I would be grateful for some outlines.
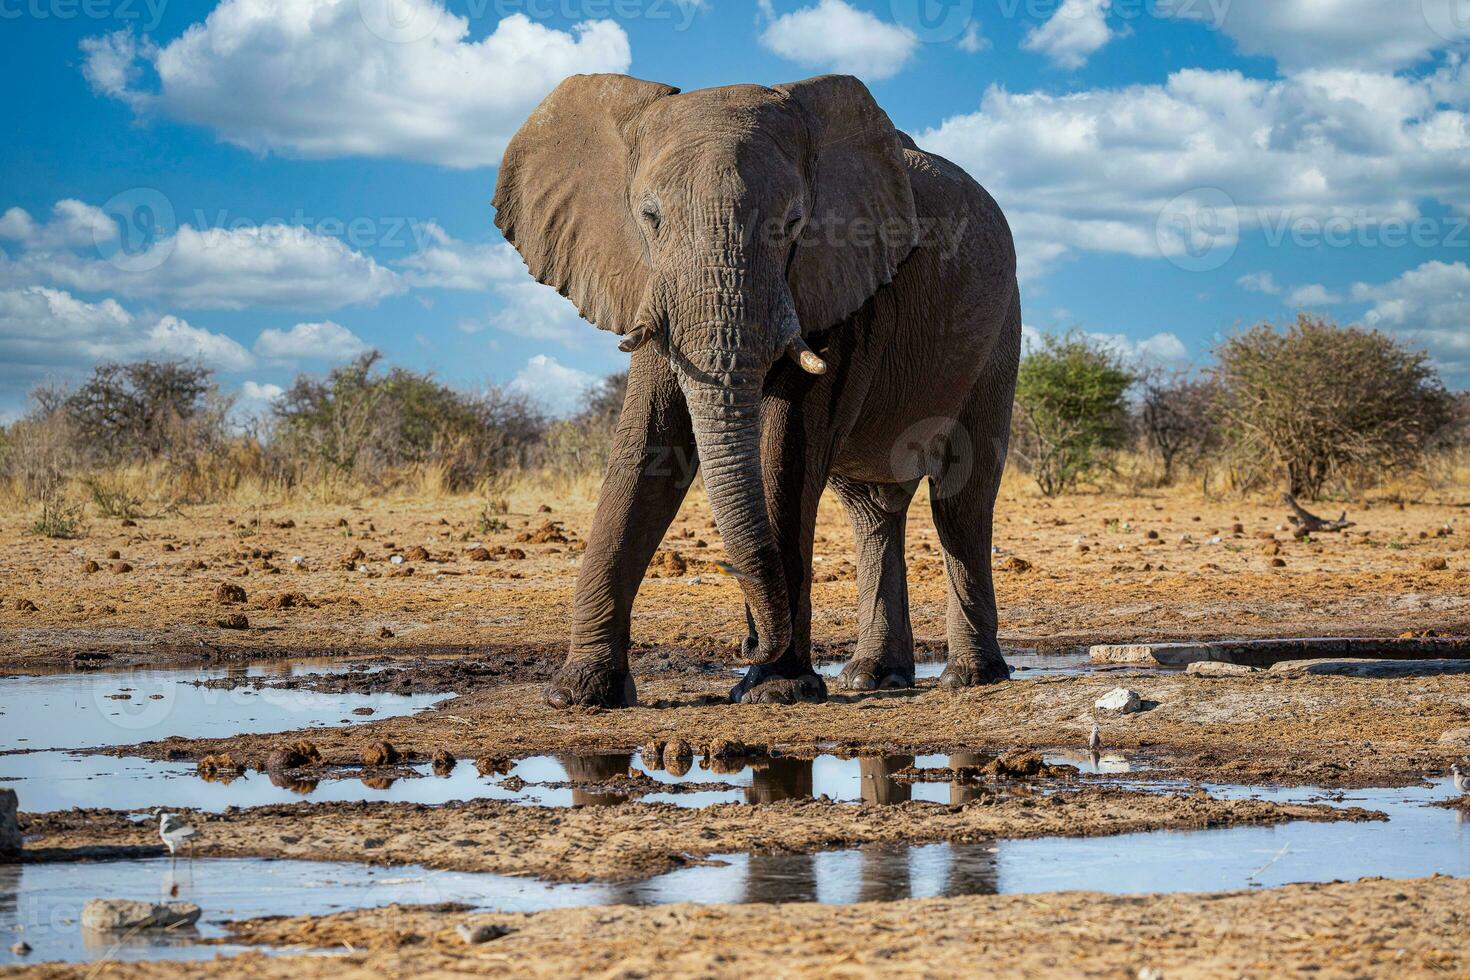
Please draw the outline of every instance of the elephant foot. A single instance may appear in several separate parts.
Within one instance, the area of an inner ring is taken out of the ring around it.
[[[751,666],[741,681],[733,687],[729,695],[729,703],[764,704],[824,703],[828,697],[824,680],[812,670],[809,664],[786,664],[783,658],[772,664]]]
[[[939,680],[941,689],[952,690],[998,683],[1009,680],[1011,675],[1010,668],[998,653],[959,657],[951,657]]]
[[[637,704],[636,687],[630,671],[597,666],[568,663],[560,669],[543,688],[543,698],[548,705],[559,708],[582,706],[613,708],[631,707]]]
[[[886,656],[880,653],[872,655],[855,655],[843,669],[839,677],[839,686],[845,690],[864,691],[910,688],[914,685],[915,670],[911,656],[905,663],[901,658]]]

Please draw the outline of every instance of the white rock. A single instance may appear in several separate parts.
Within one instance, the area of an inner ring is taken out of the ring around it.
[[[1120,687],[1114,689],[1096,701],[1095,706],[1098,710],[1122,714],[1132,713],[1141,710],[1142,704],[1140,696],[1135,692],[1126,688]]]
[[[508,934],[510,930],[502,926],[493,924],[485,924],[473,926],[468,923],[460,923],[455,926],[457,932],[467,945],[479,945],[502,937]]]
[[[143,901],[119,899],[91,899],[84,905],[82,916],[82,926],[87,929],[102,931],[119,931],[136,929],[163,928],[193,925],[201,916],[201,908],[191,903],[177,903],[159,904]]]
[[[1207,677],[1221,677],[1240,676],[1258,673],[1263,673],[1262,669],[1244,665],[1211,661],[1198,661],[1189,664],[1186,670],[1186,674]]]
[[[405,560],[402,555],[395,554],[389,558],[391,564],[395,565],[399,565],[403,564]]]

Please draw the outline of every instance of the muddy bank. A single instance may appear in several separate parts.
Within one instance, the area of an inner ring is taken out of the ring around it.
[[[1122,684],[1140,693],[1147,709],[1131,715],[1099,717],[1104,747],[1147,752],[1158,764],[1153,775],[1221,782],[1340,786],[1404,785],[1444,771],[1470,748],[1470,676],[1382,679],[1256,675],[1220,678],[1122,672],[1099,676],[1046,677],[956,693],[939,691],[930,680],[913,691],[850,695],[834,691],[826,705],[725,705],[723,697],[732,678],[699,674],[638,677],[641,706],[629,710],[557,712],[544,707],[536,685],[505,685],[466,695],[444,710],[309,733],[327,763],[355,764],[368,744],[385,739],[414,758],[427,759],[440,749],[468,759],[563,752],[634,751],[652,741],[686,740],[698,751],[719,739],[808,757],[824,752],[879,754],[1010,751],[1019,748],[1083,748],[1091,729],[1094,701]],[[256,768],[289,736],[243,736],[227,739],[172,739],[135,745],[120,753],[193,761],[218,752]]]
[[[316,918],[262,919],[236,924],[236,941],[350,951],[333,958],[253,955],[211,963],[114,965],[105,975],[123,977],[239,976],[278,977],[462,976],[471,973],[558,977],[577,975],[700,977],[956,975],[1033,976],[1049,974],[1137,977],[1145,969],[1170,978],[1312,975],[1328,977],[1463,975],[1470,967],[1462,911],[1470,901],[1470,881],[1438,877],[1397,882],[1377,880],[1198,895],[1114,896],[1078,892],[915,900],[849,905],[607,907],[550,911],[533,915],[465,915],[452,910],[395,907]],[[453,928],[465,921],[503,927],[505,936],[468,948]],[[67,978],[88,976],[88,966],[37,966],[25,971],[29,976]]]
[[[436,806],[371,803],[299,804],[184,815],[199,832],[192,846],[197,857],[273,857],[416,865],[452,870],[531,875],[554,881],[618,880],[649,877],[723,852],[806,853],[845,847],[1061,836],[1098,836],[1157,829],[1194,829],[1303,820],[1380,820],[1381,815],[1365,809],[1244,799],[1223,801],[1203,793],[1161,795],[1113,788],[1081,787],[1044,794],[978,791],[975,799],[957,805],[911,802],[880,807],[848,805],[816,800],[778,802],[760,805],[718,804],[695,811],[659,803],[557,810],[486,800]],[[96,859],[113,849],[132,856],[163,852],[152,822],[138,823],[119,810],[75,810],[22,817],[26,861]]]

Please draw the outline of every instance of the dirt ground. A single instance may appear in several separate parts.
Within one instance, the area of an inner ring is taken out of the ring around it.
[[[210,506],[132,524],[98,518],[80,540],[49,540],[24,533],[30,515],[12,512],[0,519],[0,669],[19,672],[90,666],[164,665],[328,653],[459,651],[490,646],[515,651],[553,652],[565,643],[577,563],[592,518],[590,501],[514,500],[517,510],[483,525],[477,499],[455,498],[432,501],[371,501],[362,505],[233,509]],[[1462,526],[1467,504],[1353,507],[1354,529],[1307,542],[1293,540],[1280,504],[1210,503],[1184,496],[1078,496],[1050,502],[1013,490],[1004,497],[997,516],[997,573],[1003,642],[1054,647],[1096,641],[1330,634],[1391,635],[1406,631],[1470,632],[1470,528]],[[737,587],[710,564],[723,553],[702,493],[691,493],[643,587],[635,614],[634,640],[730,662],[744,627]],[[840,650],[852,643],[855,623],[851,536],[839,504],[824,500],[816,547],[813,640]],[[910,511],[909,575],[916,636],[942,641],[945,590],[940,553],[927,505],[920,499]]]
[[[1439,877],[1415,880],[1299,885],[1263,892],[1121,896],[1077,892],[914,900],[837,906],[806,904],[584,908],[527,915],[464,915],[449,911],[398,907],[308,919],[265,919],[239,924],[236,940],[340,951],[335,957],[255,954],[208,963],[124,964],[32,967],[24,972],[36,978],[112,977],[125,978],[215,977],[544,976],[594,975],[611,977],[904,976],[1268,977],[1306,974],[1323,977],[1462,977],[1470,974],[1465,935],[1470,919],[1470,881]],[[510,932],[483,945],[467,947],[453,929],[464,921],[502,926]]]

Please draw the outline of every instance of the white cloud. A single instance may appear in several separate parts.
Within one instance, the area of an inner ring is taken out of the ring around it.
[[[365,352],[369,347],[348,329],[332,321],[298,323],[286,331],[270,328],[261,332],[254,345],[256,355],[275,361],[319,360],[337,362],[349,360]]]
[[[90,39],[83,43],[85,76],[98,92],[127,101],[134,109],[212,128],[221,139],[258,153],[276,152],[306,157],[395,156],[463,168],[497,164],[509,138],[539,100],[565,76],[580,72],[624,72],[632,62],[627,34],[612,20],[584,21],[567,32],[546,28],[518,12],[501,20],[486,38],[469,41],[470,21],[447,11],[438,0],[222,0],[205,18],[162,47],[140,44],[127,35]],[[156,87],[142,87],[143,64],[156,76]]]
[[[1177,335],[1168,332],[1158,333],[1144,339],[1133,339],[1123,334],[1096,333],[1088,332],[1087,337],[1099,345],[1116,353],[1127,362],[1139,367],[1160,366],[1180,366],[1188,363],[1190,358],[1187,348]]]
[[[334,238],[304,227],[279,224],[198,230],[186,224],[132,253],[117,249],[118,226],[99,209],[76,200],[58,201],[48,222],[38,223],[18,207],[0,216],[0,235],[18,241],[22,254],[2,267],[9,284],[45,283],[82,292],[102,292],[189,309],[234,309],[260,307],[326,311],[348,305],[375,303],[408,288],[397,274]]]
[[[1268,270],[1244,275],[1238,278],[1235,283],[1247,291],[1270,295],[1279,295],[1283,289],[1275,282],[1273,274]]]
[[[982,33],[979,23],[972,19],[967,25],[963,34],[956,43],[964,52],[974,54],[991,48],[991,43]]]
[[[235,398],[234,413],[240,421],[246,421],[266,415],[274,402],[284,394],[284,390],[281,386],[271,383],[262,383],[247,379],[242,384]]]
[[[613,336],[597,330],[582,318],[573,304],[554,289],[536,282],[527,275],[525,279],[504,285],[495,291],[500,307],[489,317],[488,325],[511,334],[528,338],[554,341],[572,349],[584,349],[595,335]]]
[[[1342,302],[1342,298],[1328,290],[1323,284],[1303,284],[1290,289],[1285,299],[1286,305],[1293,308],[1313,310]]]
[[[906,28],[881,20],[869,12],[856,9],[842,0],[819,0],[816,6],[805,8],[774,18],[759,36],[761,45],[775,54],[809,68],[859,76],[867,80],[882,80],[897,74],[908,62],[918,48],[918,38]]]
[[[52,373],[68,373],[86,369],[100,361],[150,358],[197,360],[208,366],[227,371],[246,370],[255,363],[250,353],[229,337],[194,326],[173,315],[137,316],[110,298],[93,304],[64,291],[38,286],[25,287],[0,291],[0,385],[20,388]]]
[[[428,242],[417,253],[399,263],[407,279],[413,286],[473,290],[487,289],[494,283],[511,281],[528,275],[521,258],[512,246],[505,242],[476,244],[456,240],[435,223],[424,223],[420,228]]]
[[[1463,262],[1428,261],[1383,284],[1356,283],[1351,292],[1351,300],[1370,305],[1362,320],[1365,324],[1401,334],[1409,341],[1428,350],[1446,373],[1457,376],[1461,386],[1470,383],[1470,266]]]
[[[1108,27],[1107,14],[1111,6],[1111,0],[1064,0],[1049,20],[1029,31],[1022,43],[1024,49],[1044,54],[1058,66],[1069,69],[1077,69],[1083,66],[1091,55],[1104,46],[1116,36]]]
[[[939,127],[914,135],[918,143],[961,164],[993,193],[1004,209],[1016,235],[1022,275],[1032,277],[1049,263],[1077,249],[1145,256],[1175,255],[1185,243],[1160,225],[1172,202],[1181,195],[1222,194],[1243,235],[1297,221],[1347,217],[1360,225],[1415,217],[1426,198],[1460,209],[1470,197],[1470,170],[1463,165],[1470,148],[1470,70],[1458,62],[1422,79],[1346,71],[1314,71],[1279,80],[1252,79],[1232,71],[1185,70],[1172,74],[1164,84],[1088,90],[1070,94],[1012,93],[995,85],[986,91],[978,111],[946,119]]]
[[[554,357],[542,354],[533,356],[508,386],[511,390],[524,394],[553,414],[563,416],[572,414],[581,406],[585,393],[601,379],[591,374],[560,364]]]
[[[1464,15],[1463,0],[1268,0],[1264,2],[1233,2],[1221,14],[1217,25],[1236,41],[1243,53],[1271,56],[1287,71],[1332,65],[1356,68],[1392,70],[1415,64],[1434,52],[1470,38],[1470,19]],[[1159,8],[1167,12],[1172,5],[1163,3]],[[1181,11],[1189,4],[1178,4]]]

